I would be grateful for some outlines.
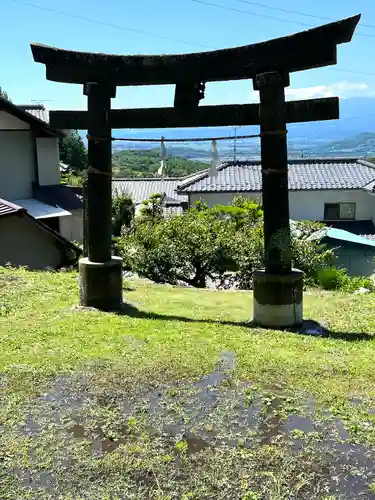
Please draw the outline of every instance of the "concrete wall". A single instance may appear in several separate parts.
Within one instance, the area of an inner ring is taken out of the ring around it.
[[[375,247],[367,247],[362,245],[348,244],[350,243],[344,244],[341,242],[332,240],[328,245],[335,249],[336,258],[335,265],[338,267],[342,267],[347,269],[350,276],[371,276],[375,271]]]
[[[370,205],[372,213],[372,217],[371,218],[375,225],[375,193],[372,193],[366,192],[368,200],[368,204]]]
[[[290,213],[290,218],[296,220],[323,220],[324,216],[324,207],[325,203],[356,203],[356,220],[375,220],[375,196],[371,197],[366,192],[359,190],[324,190],[320,191],[289,191]],[[205,193],[198,194],[193,193],[189,195],[190,205],[201,199],[211,206],[218,204],[229,205],[234,197],[242,193]],[[261,201],[261,193],[243,193],[248,198]]]
[[[19,199],[32,197],[32,183],[36,181],[35,176],[34,142],[31,131],[18,131],[6,132],[0,130],[0,197],[9,200]]]
[[[77,209],[75,210],[71,210],[72,215],[60,217],[60,232],[62,236],[71,241],[75,241],[79,243],[83,242],[83,209]]]
[[[30,129],[30,125],[4,111],[0,111],[0,130],[28,130]]]
[[[27,266],[31,269],[43,269],[47,267],[56,268],[60,263],[62,255],[54,243],[54,238],[32,221],[34,220],[21,216],[14,215],[0,218],[0,236],[1,240],[0,249],[0,265],[4,265],[8,262],[15,266]]]
[[[55,185],[60,183],[59,154],[58,140],[56,137],[36,138],[39,179],[39,183],[41,186],[46,185]]]

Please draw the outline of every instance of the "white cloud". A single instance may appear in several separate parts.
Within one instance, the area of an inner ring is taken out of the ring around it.
[[[356,83],[344,81],[339,82],[331,85],[320,85],[308,87],[296,88],[286,88],[285,91],[287,100],[299,100],[324,97],[335,97],[346,98],[354,96],[367,95],[374,95],[374,91],[371,91],[370,87],[367,83],[361,82]],[[257,92],[251,92],[249,96],[250,102],[259,102],[259,97]]]
[[[369,90],[369,85],[363,82],[355,83],[343,81],[329,85],[320,85],[309,87],[293,89],[288,87],[286,90],[286,94],[287,98],[298,99],[304,99],[324,97],[333,97],[335,96],[343,98],[361,94]]]

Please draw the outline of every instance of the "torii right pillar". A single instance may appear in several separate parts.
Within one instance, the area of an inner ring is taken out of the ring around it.
[[[259,326],[280,328],[297,326],[303,323],[303,272],[292,268],[291,233],[290,228],[288,180],[288,163],[285,109],[285,87],[289,86],[289,75],[276,72],[269,72],[257,75],[254,79],[254,90],[258,90],[260,94],[261,154],[262,182],[262,196],[264,216],[264,247],[265,269],[257,270],[254,275],[253,286],[254,291],[253,300],[253,322]]]

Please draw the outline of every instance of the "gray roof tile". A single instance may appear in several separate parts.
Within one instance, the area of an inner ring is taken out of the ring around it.
[[[178,178],[126,178],[128,179],[120,178],[114,178],[112,184],[113,195],[122,194],[129,194],[132,198],[134,204],[140,204],[154,194],[166,194],[168,201],[174,201],[183,202],[187,201],[187,196],[177,195],[176,191],[177,185],[184,179]]]
[[[289,171],[289,190],[295,190],[355,189],[362,189],[375,179],[375,165],[365,161],[351,158],[316,158],[314,159],[304,159],[290,160],[288,165]],[[195,192],[257,192],[261,191],[262,186],[260,161],[255,162],[229,162],[219,166],[217,177],[210,177],[207,172],[202,173],[198,178],[185,180],[178,185],[182,193]]]

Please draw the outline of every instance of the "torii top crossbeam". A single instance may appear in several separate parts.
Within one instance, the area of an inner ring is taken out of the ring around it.
[[[164,84],[173,84],[202,81],[222,81],[254,78],[256,74],[272,71],[284,72],[288,73],[336,64],[336,49],[338,44],[350,42],[361,15],[357,15],[340,21],[331,23],[286,37],[278,38],[264,42],[240,47],[207,52],[178,55],[141,55],[125,56],[71,51],[38,44],[30,44],[35,61],[46,65],[47,80],[60,82],[81,84],[86,82],[107,83],[117,86]]]

